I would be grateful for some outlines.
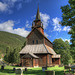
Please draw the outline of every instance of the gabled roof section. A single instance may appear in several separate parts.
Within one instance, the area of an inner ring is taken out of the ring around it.
[[[24,58],[28,58],[26,57],[30,58],[32,57],[35,58],[40,58],[32,53],[28,53],[23,56],[21,57]]]
[[[35,29],[45,38],[52,44],[52,42],[43,34],[36,28],[33,28],[31,32],[30,32],[26,38],[30,37],[29,36]]]

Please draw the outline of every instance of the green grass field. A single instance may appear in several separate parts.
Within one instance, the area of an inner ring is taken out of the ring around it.
[[[23,72],[23,75],[45,75],[45,72],[42,72],[42,68],[40,67],[36,68],[30,68],[26,71]],[[14,71],[13,72],[13,67],[11,66],[7,66],[6,65],[5,70],[2,71],[0,66],[0,75],[16,75]],[[47,70],[54,70],[55,71],[55,75],[64,75],[64,67],[60,67],[56,66],[54,67],[48,67]],[[17,67],[16,66],[16,68],[17,68]]]

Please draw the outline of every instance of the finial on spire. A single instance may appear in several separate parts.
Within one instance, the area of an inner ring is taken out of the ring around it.
[[[36,15],[36,20],[41,20],[40,17],[39,6],[38,4],[37,14]]]

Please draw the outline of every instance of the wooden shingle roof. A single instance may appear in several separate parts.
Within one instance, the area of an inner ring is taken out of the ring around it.
[[[56,54],[54,50],[48,46],[44,44],[35,44],[33,45],[26,45],[20,52],[20,54],[31,53],[35,53],[36,54],[41,53],[45,53]]]
[[[48,53],[52,54],[52,58],[60,58],[60,55],[55,53],[55,51],[50,47],[44,44],[36,44],[32,45],[26,45],[20,52],[20,54],[29,54],[34,57],[37,58],[39,58],[33,54],[41,54],[46,53],[44,54]]]
[[[47,49],[49,52],[49,53],[53,54],[56,54],[54,50],[50,47],[46,45],[45,45]]]
[[[60,54],[56,54],[51,57],[53,58],[60,58],[61,57]]]
[[[45,46],[44,44],[35,44],[33,45],[26,45],[20,52],[20,54],[31,53],[49,53],[49,52]]]
[[[21,57],[24,58],[32,58],[30,57],[36,58],[40,58],[32,53],[28,53],[23,56]]]

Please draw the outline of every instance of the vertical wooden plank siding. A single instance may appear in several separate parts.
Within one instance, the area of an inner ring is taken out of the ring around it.
[[[60,65],[60,58],[53,58],[52,61],[53,59],[52,63],[55,64]]]
[[[35,59],[33,57],[33,68],[35,65]]]
[[[23,58],[22,60],[22,67],[23,65]]]

